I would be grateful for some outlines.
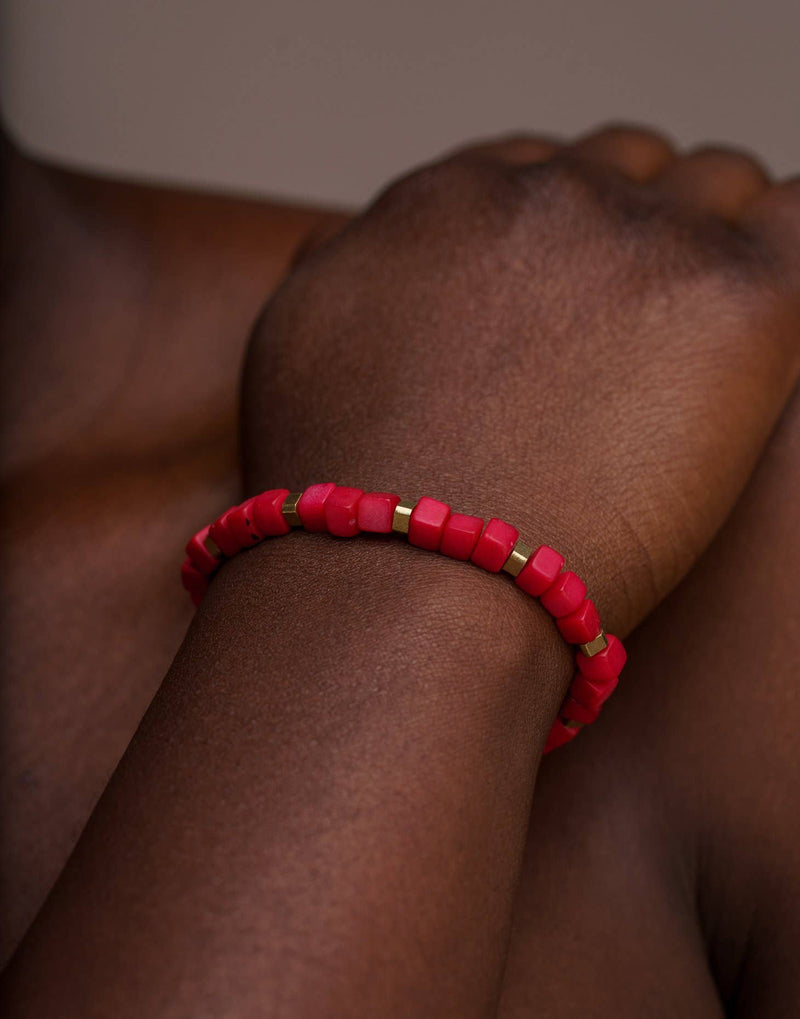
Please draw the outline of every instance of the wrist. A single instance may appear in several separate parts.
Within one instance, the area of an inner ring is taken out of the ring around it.
[[[366,683],[370,690],[388,685],[398,694],[407,683],[424,683],[461,706],[471,697],[485,703],[487,698],[530,710],[532,722],[531,739],[543,744],[570,681],[575,664],[552,619],[537,602],[524,596],[505,575],[488,575],[468,563],[456,562],[390,539],[364,535],[353,541],[299,532],[257,546],[227,563],[212,585],[204,612],[242,627],[242,640],[258,651],[267,641],[271,656],[296,664],[280,670],[281,681],[313,689],[323,675],[336,676],[342,695],[360,696]]]

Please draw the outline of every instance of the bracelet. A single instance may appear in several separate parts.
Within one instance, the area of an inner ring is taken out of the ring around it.
[[[564,569],[564,557],[545,544],[534,549],[520,540],[517,528],[496,517],[485,523],[480,517],[451,512],[449,505],[427,496],[413,502],[396,495],[328,484],[314,484],[301,493],[283,489],[269,490],[231,508],[189,540],[181,573],[182,582],[196,606],[200,604],[214,574],[225,560],[271,536],[280,536],[299,526],[310,532],[326,532],[339,537],[352,537],[362,532],[404,535],[414,546],[464,561],[468,560],[489,572],[509,574],[521,590],[541,601],[567,642],[577,646],[576,661],[577,669],[544,748],[544,754],[570,741],[584,725],[594,722],[617,683],[627,655],[619,639],[603,631],[597,609],[587,595],[586,585],[574,572]]]

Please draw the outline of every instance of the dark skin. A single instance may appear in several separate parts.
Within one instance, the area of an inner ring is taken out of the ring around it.
[[[780,956],[792,943],[790,899],[797,887],[794,817],[790,628],[776,625],[776,608],[792,601],[772,575],[790,576],[798,491],[780,479],[797,461],[797,426],[789,419],[742,505],[703,565],[636,639],[636,662],[603,722],[542,767],[520,886],[519,877],[538,753],[569,678],[568,661],[545,616],[502,581],[401,546],[295,536],[242,557],[224,570],[61,879],[8,975],[8,994],[19,1014],[88,1014],[482,1015],[515,1014],[720,1014],[720,995],[745,1015],[790,1009],[798,993]],[[550,201],[519,204],[515,164],[550,159],[551,147],[534,141],[470,155],[393,193],[342,238],[307,261],[264,318],[251,348],[245,391],[246,487],[307,483],[323,472],[366,485],[432,492],[465,509],[507,515],[532,536],[546,533],[588,578],[610,628],[624,633],[651,610],[703,549],[740,490],[791,389],[797,369],[797,200],[791,188],[769,189],[758,167],[739,156],[676,162],[659,138],[604,134],[537,176]],[[558,225],[580,204],[584,245],[598,244],[587,264],[637,285],[612,307],[586,298],[606,291],[581,273],[581,351],[564,378],[564,340],[576,344],[574,323],[562,324],[561,284],[575,257]],[[518,379],[531,406],[547,408],[554,375],[541,370],[551,351],[565,392],[580,402],[582,429],[550,403],[548,443],[509,416]],[[471,378],[491,379],[492,362],[465,361],[466,354],[502,358],[505,401],[489,401],[478,420]],[[556,239],[538,273],[535,305],[520,286],[518,259],[530,258],[530,237]],[[739,726],[753,753],[720,741],[705,768],[710,717]],[[764,653],[748,633],[774,635],[775,678],[754,690],[750,677]],[[638,257],[631,256],[650,198],[633,182],[656,175],[659,207]],[[426,304],[438,244],[461,259],[435,286],[438,323]],[[723,590],[727,601],[716,646],[695,619]],[[598,463],[606,469],[587,473],[547,489],[557,462]],[[769,547],[749,581],[738,567],[737,550]],[[776,498],[786,516],[786,537],[771,544]],[[491,293],[470,270],[489,253]],[[693,428],[675,431],[697,408],[695,380],[706,396]],[[716,161],[716,185],[705,189],[697,165]],[[475,475],[451,468],[466,443]],[[669,400],[655,400],[651,380],[669,379]],[[430,430],[414,431],[415,457],[408,457],[409,425],[422,419]],[[347,373],[354,346],[369,375]],[[460,288],[466,279],[481,299],[469,307]],[[358,396],[341,415],[335,393]],[[758,810],[763,823],[752,835],[744,822]],[[654,714],[670,721],[642,738]],[[643,451],[676,468],[659,472]],[[512,351],[485,341],[516,337]],[[614,510],[622,485],[628,518]],[[643,253],[660,256],[637,276]],[[463,344],[473,326],[485,345]],[[505,969],[513,902],[517,918]],[[616,391],[622,366],[637,366]],[[718,670],[720,641],[731,660]],[[456,412],[461,434],[446,431]],[[379,427],[388,407],[393,428]]]

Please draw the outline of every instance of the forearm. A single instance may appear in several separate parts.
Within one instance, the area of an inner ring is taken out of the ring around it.
[[[319,1015],[491,1015],[503,967],[505,945],[537,761],[570,674],[569,656],[542,610],[503,579],[391,542],[296,535],[244,554],[223,569],[142,727],[107,791],[54,894],[15,962],[9,981],[19,1015],[37,1014],[57,1001],[60,1015],[224,1014]]]

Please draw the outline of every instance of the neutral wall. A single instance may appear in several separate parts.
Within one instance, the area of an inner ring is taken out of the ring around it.
[[[351,0],[262,2],[227,0],[0,0],[0,94],[7,123],[23,142],[42,154],[102,170],[235,189],[344,202],[360,201],[400,169],[469,137],[517,129],[572,133],[611,117],[662,124],[686,145],[713,138],[758,149],[778,173],[800,170],[800,0],[718,0],[530,2],[467,0]]]

